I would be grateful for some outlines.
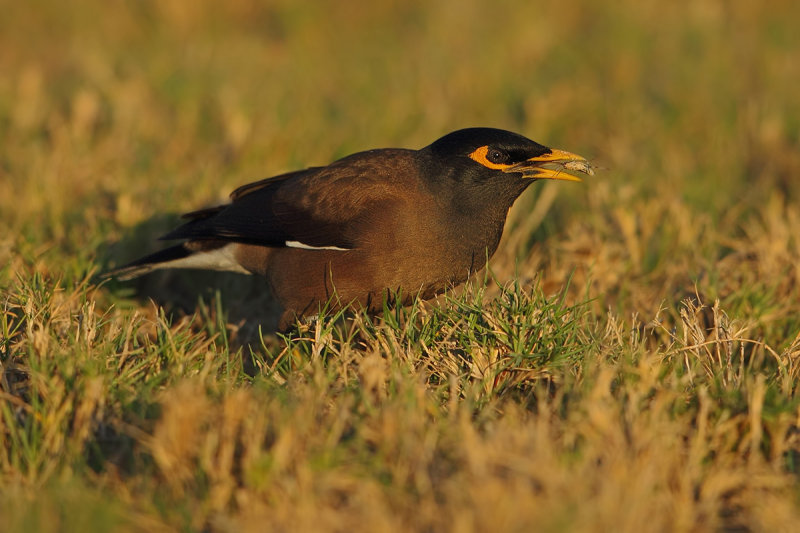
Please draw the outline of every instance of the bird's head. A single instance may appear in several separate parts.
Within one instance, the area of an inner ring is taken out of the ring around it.
[[[428,151],[435,164],[454,170],[453,177],[458,176],[459,181],[486,182],[499,177],[525,181],[519,185],[526,187],[532,181],[540,179],[555,179],[571,181],[582,181],[574,173],[593,175],[592,167],[586,159],[578,155],[561,150],[548,148],[516,133],[492,128],[469,128],[453,132],[439,139],[423,150]]]

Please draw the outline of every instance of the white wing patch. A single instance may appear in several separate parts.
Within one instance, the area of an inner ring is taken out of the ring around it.
[[[350,249],[333,246],[313,246],[305,244],[299,241],[286,241],[285,246],[289,247],[308,250],[324,250],[343,251],[347,251]]]

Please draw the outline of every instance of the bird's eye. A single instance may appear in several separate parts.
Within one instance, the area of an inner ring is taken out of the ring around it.
[[[492,163],[499,164],[505,163],[509,158],[508,154],[500,150],[496,149],[490,149],[486,156],[488,160]]]

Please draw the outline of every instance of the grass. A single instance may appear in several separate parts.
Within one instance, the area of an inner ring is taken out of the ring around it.
[[[798,376],[800,369],[800,77],[796,3],[610,3],[570,0],[553,5],[505,0],[488,7],[483,2],[377,2],[359,7],[330,2],[142,2],[113,5],[90,0],[79,5],[5,3],[0,28],[0,243],[0,511],[5,531],[482,530],[611,531],[792,530],[800,517]],[[452,129],[475,125],[504,127],[553,146],[590,156],[607,169],[582,184],[537,184],[513,208],[503,241],[485,277],[436,300],[371,316],[321,316],[281,337],[268,330],[275,311],[261,282],[232,275],[162,273],[131,283],[96,283],[96,273],[150,251],[179,213],[217,202],[239,184],[298,167],[323,164],[353,151],[382,146],[420,147]]]

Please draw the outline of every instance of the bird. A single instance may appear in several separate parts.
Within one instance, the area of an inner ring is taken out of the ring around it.
[[[594,174],[591,164],[582,156],[545,146],[516,133],[494,128],[479,127],[456,130],[418,150],[394,148],[368,150],[346,156],[326,166],[305,168],[240,186],[230,194],[230,203],[186,213],[183,224],[160,238],[179,242],[108,273],[108,277],[126,280],[164,268],[206,269],[261,275],[282,309],[277,328],[282,331],[321,310],[363,309],[378,313],[387,302],[391,305],[408,305],[415,296],[426,300],[459,285],[484,267],[498,247],[510,207],[531,184],[542,179],[581,181],[574,173]]]

